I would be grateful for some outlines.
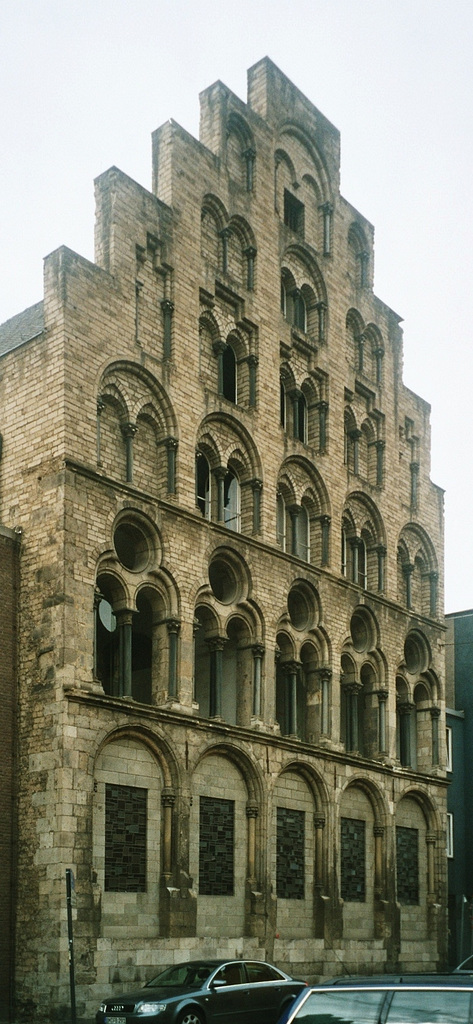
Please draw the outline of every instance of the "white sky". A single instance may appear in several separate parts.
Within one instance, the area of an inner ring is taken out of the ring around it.
[[[473,166],[473,4],[468,0],[198,0],[0,0],[0,322],[42,298],[42,258],[62,244],[93,260],[93,178],[114,164],[149,189],[151,184],[151,132],[170,117],[198,137],[198,93],[219,78],[246,101],[246,69],[267,54],[342,132],[342,193],[376,228],[375,292],[404,318],[404,382],[432,404],[432,480],[446,489],[446,611],[473,607],[473,546],[469,520],[473,491],[470,449],[473,366],[470,301],[473,228],[472,178]]]

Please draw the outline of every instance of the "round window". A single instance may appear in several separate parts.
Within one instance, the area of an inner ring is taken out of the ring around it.
[[[147,537],[139,527],[132,523],[122,522],[116,528],[114,534],[114,544],[117,555],[122,565],[129,570],[135,572],[140,572],[147,566],[149,559],[149,545]]]
[[[223,558],[217,558],[209,565],[209,580],[213,594],[220,603],[229,604],[236,600],[238,588],[236,576],[232,566],[227,563]]]
[[[366,651],[370,645],[370,632],[368,624],[364,616],[356,612],[352,617],[350,627],[350,631],[353,645],[356,651],[360,653]]]
[[[421,638],[410,633],[405,640],[404,649],[404,654],[407,671],[413,676],[425,670],[426,666],[426,652],[423,644]]]
[[[288,596],[288,609],[291,622],[295,629],[300,630],[306,629],[310,621],[311,613],[307,599],[303,592],[298,589],[293,589]]]

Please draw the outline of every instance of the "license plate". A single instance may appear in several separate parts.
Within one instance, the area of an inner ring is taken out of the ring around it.
[[[127,1024],[127,1018],[124,1016],[106,1016],[104,1020],[104,1024]]]

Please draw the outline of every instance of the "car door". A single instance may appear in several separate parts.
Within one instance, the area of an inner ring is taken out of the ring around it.
[[[250,1024],[249,987],[244,965],[241,961],[228,962],[218,970],[210,984],[210,992],[207,1015],[212,1024]]]
[[[247,961],[246,966],[249,983],[249,1000],[251,1008],[249,1024],[276,1024],[280,1014],[280,1007],[284,1004],[286,999],[290,1002],[299,992],[302,984],[295,981],[291,983],[272,966],[262,962]]]

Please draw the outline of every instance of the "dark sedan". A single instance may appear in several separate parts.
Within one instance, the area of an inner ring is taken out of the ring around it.
[[[288,975],[271,965],[260,961],[233,961],[199,960],[181,963],[167,969],[152,979],[141,989],[111,997],[103,1001],[96,1016],[96,1024],[135,1024],[138,1020],[150,1024],[255,1024],[276,1024],[281,1014],[305,987],[305,982],[293,980]]]

